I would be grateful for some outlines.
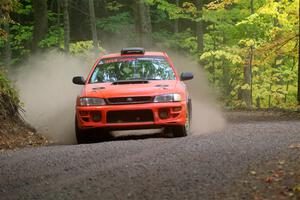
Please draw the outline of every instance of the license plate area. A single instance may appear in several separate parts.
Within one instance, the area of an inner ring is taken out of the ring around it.
[[[107,123],[127,123],[146,122],[152,122],[154,121],[153,114],[152,110],[124,110],[120,111],[108,111],[107,114]]]

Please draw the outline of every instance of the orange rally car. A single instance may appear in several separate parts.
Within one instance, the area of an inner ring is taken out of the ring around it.
[[[188,95],[187,88],[183,81],[193,79],[193,74],[188,72],[183,73],[179,76],[175,69],[171,60],[165,52],[145,52],[143,48],[123,48],[120,53],[106,55],[96,60],[94,65],[86,80],[82,77],[77,76],[73,78],[73,84],[84,85],[82,92],[77,98],[76,107],[75,126],[76,136],[78,143],[89,142],[91,131],[99,135],[106,134],[111,130],[128,130],[135,129],[164,128],[171,131],[175,137],[179,137],[186,136],[190,128],[191,114],[191,100]]]

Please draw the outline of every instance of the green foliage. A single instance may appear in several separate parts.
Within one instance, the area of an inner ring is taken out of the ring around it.
[[[164,0],[146,0],[149,4],[158,6],[157,7],[157,9],[161,10],[167,13],[170,19],[179,19],[179,18],[183,19],[187,19],[191,20],[196,21],[198,17],[198,12],[195,5],[193,3],[187,2],[188,1],[182,3],[182,5],[178,7],[173,3],[169,3],[168,1]]]
[[[86,54],[90,52],[94,48],[93,45],[93,41],[78,41],[80,42],[70,43],[70,52],[75,55],[82,54]]]
[[[97,27],[104,31],[111,33],[116,33],[121,34],[128,33],[130,29],[133,29],[133,22],[129,12],[122,12],[112,16],[110,16],[106,18],[102,18],[96,22]]]
[[[249,0],[224,0],[216,1],[206,0],[202,11],[198,10],[194,1],[179,1],[178,7],[174,1],[162,0],[143,0],[150,5],[152,28],[152,39],[156,45],[184,51],[196,58],[206,71],[209,81],[218,93],[220,101],[229,107],[243,107],[247,106],[243,98],[243,91],[252,91],[252,107],[294,107],[296,103],[298,63],[299,57],[299,0],[271,0],[253,1],[252,14]],[[135,27],[139,20],[134,17],[137,8],[132,5],[132,1],[124,1],[109,0],[96,2],[96,19],[98,34],[104,44],[119,41],[123,44],[131,43],[136,45],[137,37]],[[4,0],[12,2],[5,11],[4,16],[8,16],[13,11],[14,20],[0,19],[1,25],[10,24],[10,32],[8,37],[3,37],[5,32],[0,30],[0,47],[3,53],[8,40],[12,53],[12,63],[18,63],[30,54],[33,26],[32,0]],[[86,11],[87,3],[83,1],[70,1],[71,25],[71,36],[70,53],[82,56],[88,59],[92,59],[93,45],[90,33],[89,15]],[[59,13],[55,1],[48,3],[48,35],[38,44],[42,49],[55,48],[63,49],[63,19],[62,6]],[[202,21],[204,36],[204,52],[198,53],[198,44],[195,23]],[[247,82],[245,69],[251,65],[251,83]],[[175,29],[174,22],[179,22]],[[100,47],[99,52],[105,51]]]
[[[7,34],[8,34],[6,30],[2,28],[4,27],[8,24],[12,22],[11,18],[10,17],[10,13],[13,9],[13,1],[11,0],[1,0],[0,3],[0,14],[1,12],[0,19],[0,37],[4,39],[7,39]]]
[[[11,86],[12,84],[11,83],[6,77],[3,71],[1,69],[0,72],[0,115],[3,116],[8,117],[17,116],[19,112],[20,107],[21,109],[19,97],[17,91]]]
[[[14,9],[17,14],[27,16],[31,14],[32,14],[33,8],[31,4],[33,2],[30,0],[23,0],[24,3],[23,4],[18,1],[17,2],[15,8],[16,9]]]
[[[11,64],[15,64],[19,62],[19,61],[30,53],[30,48],[32,35],[33,27],[31,26],[13,24],[13,25],[10,26],[10,33],[8,38],[0,37],[0,48],[4,48],[6,42],[9,42],[10,47],[12,52],[14,56],[12,59]],[[0,65],[4,65],[1,62]]]
[[[45,39],[40,41],[39,44],[40,47],[43,48],[58,47],[62,47],[64,42],[63,37],[64,39],[64,33],[63,28],[59,27],[60,28],[52,27],[51,28],[48,33],[46,38]]]
[[[209,33],[205,34],[205,51],[200,58],[204,63],[208,72],[214,74],[215,79],[209,79],[214,82],[216,87],[224,88],[224,84],[218,76],[229,76],[230,81],[225,88],[229,89],[230,97],[221,92],[221,99],[226,99],[227,106],[245,106],[241,97],[241,90],[252,90],[253,107],[292,107],[297,104],[296,97],[297,75],[296,67],[298,63],[299,29],[299,13],[298,8],[299,0],[288,1],[284,0],[279,2],[275,1],[254,1],[254,15],[249,12],[250,5],[249,1],[243,0],[237,1],[224,1],[220,4],[208,4],[209,9],[204,10],[203,20],[213,23],[208,26]],[[252,85],[245,84],[244,79],[244,67],[249,65],[251,48],[254,53],[252,64]],[[217,73],[225,64],[228,70],[221,73]]]
[[[4,37],[0,37],[0,48],[3,49],[5,48],[5,44],[10,43],[8,44],[11,50],[12,56],[10,65],[11,64],[12,65],[17,63],[30,53],[31,39],[32,38],[33,26],[30,24],[21,24],[16,21],[13,19],[6,22],[6,28],[9,34],[8,35]],[[32,6],[30,5],[24,5],[26,4],[30,4],[32,0],[24,0],[22,4],[20,1],[14,0],[6,0],[11,2],[11,8],[10,12],[12,12],[18,14],[21,18],[32,13]],[[1,66],[4,63],[0,63]]]
[[[110,2],[107,2],[106,6],[105,7],[107,10],[112,11],[119,11],[124,5],[114,0]]]
[[[16,56],[17,55],[20,59],[25,56],[26,56],[30,53],[31,37],[32,39],[33,30],[33,26],[21,25],[12,25],[11,27],[10,38],[11,39],[9,39],[12,50]],[[18,58],[16,58],[14,63],[18,61]]]
[[[72,43],[70,43],[70,53],[79,57],[81,57],[87,61],[90,62],[90,61],[94,61],[95,54],[94,50],[93,41],[89,40],[90,41],[80,41]],[[100,46],[98,50],[97,48],[97,53],[102,54],[105,52],[105,49],[101,47]]]
[[[183,12],[181,8],[176,6],[177,5],[167,2],[169,1],[159,0],[148,0],[149,3],[153,5],[157,5],[157,7],[158,9],[163,11],[167,13],[168,13],[170,19],[175,19],[183,17],[183,16],[179,14]]]
[[[11,83],[6,77],[1,68],[0,71],[0,115],[6,117],[7,117],[19,116],[19,109],[21,108],[18,94],[14,88],[13,88]],[[9,0],[5,0],[0,2],[1,15],[0,18],[0,26],[4,25],[7,26],[7,24],[11,23],[10,17],[10,13],[13,9],[16,4],[16,1]],[[4,32],[0,28],[0,47],[4,46],[5,42],[8,42],[8,33]]]
[[[206,52],[201,55],[200,60],[207,61],[205,60],[209,61],[213,59],[218,60],[225,60],[229,62],[234,65],[243,63],[243,62],[242,58],[238,55],[228,52],[227,52],[223,50],[215,50],[217,51],[212,51]]]
[[[169,48],[180,49],[184,49],[188,51],[193,54],[194,53],[198,50],[196,50],[197,48],[196,37],[195,37],[190,29],[187,29],[184,31],[176,33],[172,33],[165,30],[162,30],[158,32],[153,33],[153,38],[156,43],[161,44]]]

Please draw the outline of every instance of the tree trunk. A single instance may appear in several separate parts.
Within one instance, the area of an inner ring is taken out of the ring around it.
[[[152,29],[150,13],[150,9],[149,5],[144,1],[146,0],[138,0],[136,1],[135,2],[134,9],[135,19],[136,31],[138,39],[137,43],[142,46],[145,47],[151,47],[152,43],[151,35],[152,33]]]
[[[63,4],[64,8],[63,6],[64,20],[64,50],[67,54],[69,51],[70,35],[70,29],[69,12],[69,4],[68,0],[64,0]]]
[[[142,46],[141,31],[140,23],[139,10],[138,2],[135,0],[133,0],[132,4],[133,6],[134,22],[135,28],[136,42],[137,44],[134,45],[141,46]]]
[[[197,49],[200,55],[203,53],[204,49],[204,28],[202,19],[198,19],[196,23],[196,28],[197,44]],[[203,6],[203,0],[195,0],[195,4],[199,13],[199,18],[202,18]]]
[[[222,67],[222,75],[221,79],[222,89],[222,93],[223,97],[228,98],[230,93],[229,90],[230,81],[229,83],[230,78],[230,74],[229,70],[228,65],[225,60],[224,58],[221,59],[222,63],[221,65]],[[222,42],[223,44],[227,44],[226,43],[227,38],[225,38],[225,34],[223,34],[224,36]],[[226,104],[227,106],[227,101]]]
[[[257,97],[256,100],[256,108],[260,109],[261,107],[261,101],[260,97]]]
[[[48,15],[47,6],[47,0],[33,0],[32,3],[33,7],[34,25],[33,35],[32,48],[33,51],[37,51],[38,49],[38,43],[43,39],[44,39],[47,34],[48,28],[48,18],[47,13]]]
[[[178,18],[174,20],[174,33],[178,33],[179,31],[179,19]],[[179,0],[176,0],[176,6],[179,7]]]
[[[286,92],[284,100],[285,104],[287,102],[287,98],[289,87],[291,81],[287,81],[286,86]],[[291,73],[294,69],[296,60],[295,59],[294,57],[293,59],[293,63],[291,69]]]
[[[229,85],[230,75],[229,77],[230,73],[228,67],[228,66],[224,60],[223,58],[222,61],[222,70],[223,76],[221,80],[222,80],[222,86],[223,90],[222,92],[224,97],[228,98],[230,94],[229,86],[230,84]]]
[[[61,6],[62,8],[61,4],[61,0],[57,0],[57,27],[60,27],[61,23],[60,25],[61,21],[60,22],[61,15]]]
[[[89,0],[89,7],[90,19],[91,27],[93,42],[94,49],[96,54],[97,54],[98,46],[98,40],[97,35],[96,22],[94,6],[94,2],[93,0]]]
[[[149,47],[152,45],[152,38],[151,40],[152,29],[150,13],[150,9],[149,5],[144,1],[146,0],[140,0],[139,5],[140,17],[141,21],[140,22],[142,34],[141,33],[142,39],[142,46]]]
[[[297,89],[298,87],[297,95],[298,105],[300,105],[300,56],[298,59],[298,84]],[[299,51],[300,53],[300,47],[298,44]]]
[[[244,69],[244,84],[247,84],[249,87],[251,84],[251,63],[250,65],[251,58],[249,58],[249,64],[247,63],[245,64]],[[251,98],[252,100],[251,92],[251,87],[250,90],[247,86],[247,88],[243,90],[243,99],[245,102],[248,108],[249,107],[251,106]],[[249,53],[249,56],[251,56],[251,53]]]
[[[247,107],[250,107],[252,104],[252,70],[253,56],[253,52],[254,48],[251,44],[249,51],[248,58],[249,59],[248,64],[247,63],[244,67],[244,84],[246,84],[251,87],[250,88],[250,89],[248,88],[244,90],[243,91],[243,98],[246,103]],[[253,0],[250,0],[250,13],[253,14],[254,14]]]
[[[252,103],[253,91],[253,78],[252,71],[253,65],[254,49],[253,44],[250,48],[249,62],[249,66],[250,80],[250,105],[252,105],[253,101]]]
[[[216,79],[216,75],[215,70],[216,72],[215,60],[215,56],[213,56],[212,61],[212,68],[211,72],[213,75],[213,83],[215,86]],[[217,48],[216,43],[216,38],[214,33],[212,33],[213,47],[213,51],[216,51]],[[213,24],[213,30],[215,30],[215,24]]]
[[[269,90],[270,94],[268,98],[268,108],[271,108],[271,99],[272,95],[271,97],[272,89],[272,83],[270,83]]]

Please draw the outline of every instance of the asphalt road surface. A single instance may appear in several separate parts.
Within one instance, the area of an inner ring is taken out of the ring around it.
[[[30,148],[14,151],[6,151],[0,154],[0,199],[231,199],[230,196],[236,188],[241,187],[243,176],[248,173],[252,166],[259,165],[278,156],[289,157],[289,151],[288,147],[291,143],[300,142],[300,121],[287,120],[289,121],[273,121],[229,123],[223,131],[201,134],[195,134],[182,138],[170,138],[157,135],[129,138],[100,143],[77,145],[60,145],[37,148]],[[246,194],[243,199],[251,198]]]

